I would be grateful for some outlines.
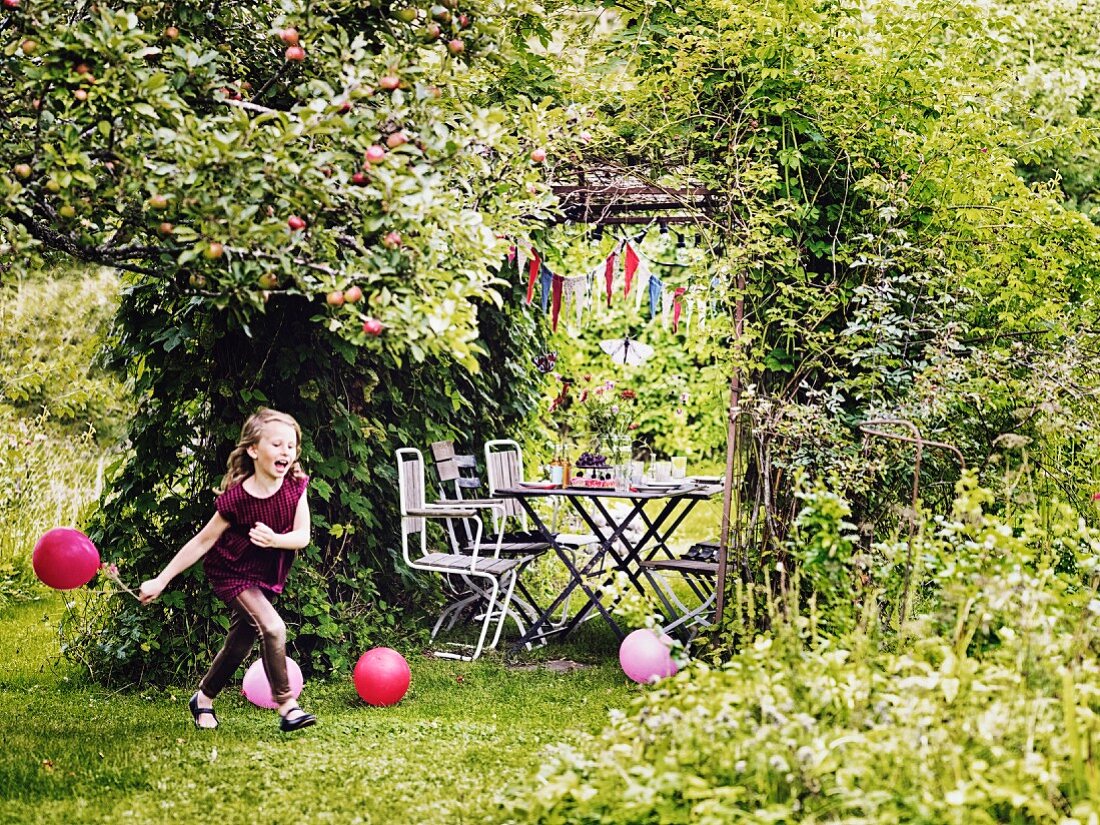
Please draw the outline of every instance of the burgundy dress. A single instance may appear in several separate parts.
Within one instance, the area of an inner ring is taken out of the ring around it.
[[[218,496],[214,506],[230,524],[204,558],[203,568],[216,596],[228,603],[247,588],[259,587],[274,593],[281,593],[297,551],[258,547],[249,540],[249,532],[257,522],[263,522],[278,534],[293,530],[295,511],[309,479],[305,476],[297,479],[286,477],[278,491],[266,498],[258,498],[245,491],[243,483],[235,485]]]

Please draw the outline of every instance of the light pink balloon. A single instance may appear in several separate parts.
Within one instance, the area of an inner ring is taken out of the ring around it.
[[[262,659],[258,659],[250,665],[245,674],[242,685],[242,694],[252,703],[262,708],[276,709],[278,705],[273,698],[271,689],[263,666]],[[299,666],[287,656],[286,661],[287,671],[290,688],[293,698],[297,698],[303,689],[304,681],[302,673]]]
[[[633,681],[644,684],[656,678],[662,678],[674,675],[678,669],[672,658],[670,647],[672,639],[664,633],[659,638],[651,629],[643,628],[632,632],[621,643],[619,654],[620,663],[625,674]]]

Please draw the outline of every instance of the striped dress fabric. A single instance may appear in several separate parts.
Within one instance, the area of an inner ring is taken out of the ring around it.
[[[281,593],[297,551],[258,547],[249,540],[249,532],[256,522],[263,522],[278,534],[292,531],[297,505],[308,483],[308,475],[298,479],[287,477],[277,492],[267,498],[258,498],[248,493],[242,484],[238,484],[219,495],[215,503],[216,509],[230,524],[204,558],[203,568],[215,594],[227,604],[247,588],[259,587],[276,594]]]

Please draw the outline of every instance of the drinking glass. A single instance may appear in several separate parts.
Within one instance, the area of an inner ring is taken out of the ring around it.
[[[671,479],[678,480],[686,478],[687,472],[687,457],[681,455],[672,457],[671,462]]]

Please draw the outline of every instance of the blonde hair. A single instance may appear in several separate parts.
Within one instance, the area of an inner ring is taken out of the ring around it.
[[[253,460],[247,450],[258,443],[267,424],[275,422],[284,424],[293,428],[296,438],[296,452],[295,459],[287,474],[291,478],[302,478],[305,474],[298,461],[301,453],[301,428],[293,416],[268,408],[261,408],[251,415],[243,425],[238,441],[227,461],[227,471],[217,492],[222,492],[240,483],[256,471]]]

